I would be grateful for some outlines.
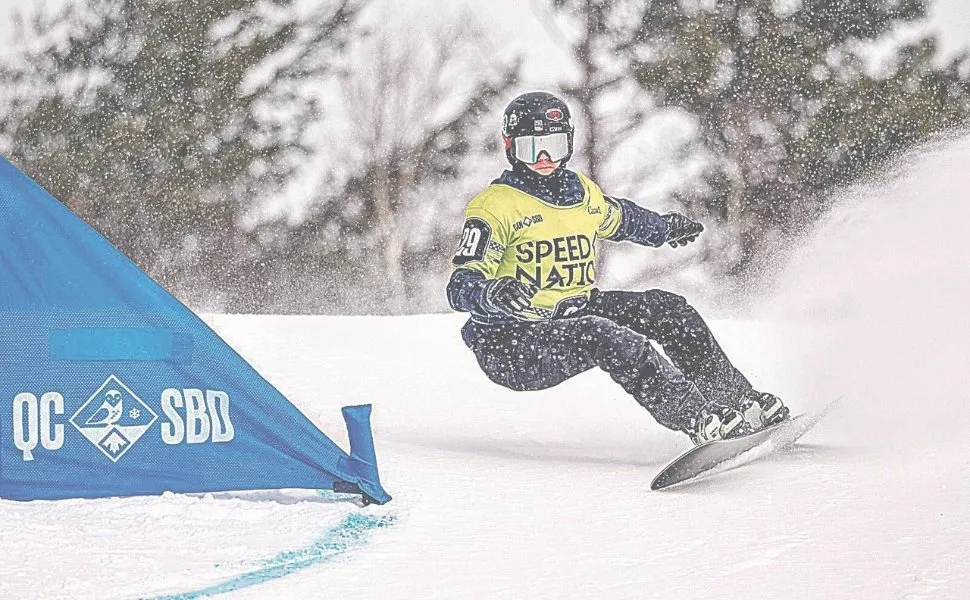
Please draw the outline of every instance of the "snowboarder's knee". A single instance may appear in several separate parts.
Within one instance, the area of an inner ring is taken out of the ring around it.
[[[670,313],[695,315],[698,311],[682,296],[665,290],[655,289],[643,291],[643,298],[644,302],[652,313],[665,312]]]
[[[523,369],[522,365],[518,364],[508,356],[499,354],[483,353],[476,355],[481,369],[492,382],[509,389],[516,391],[525,391],[532,389],[529,384],[533,378],[530,374],[528,369]]]
[[[686,298],[668,291],[660,289],[651,289],[643,292],[644,297],[647,302],[666,306],[672,308],[689,307]]]

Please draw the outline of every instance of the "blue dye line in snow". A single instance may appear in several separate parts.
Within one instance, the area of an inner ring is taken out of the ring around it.
[[[308,567],[328,562],[350,550],[364,545],[371,530],[391,526],[396,519],[392,516],[376,517],[359,513],[355,513],[348,516],[340,523],[304,549],[282,552],[274,557],[266,560],[259,569],[235,577],[225,582],[201,589],[174,595],[159,596],[152,600],[195,600],[239,590],[278,579]]]

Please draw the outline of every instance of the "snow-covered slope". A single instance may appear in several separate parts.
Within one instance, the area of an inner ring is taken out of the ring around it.
[[[967,440],[970,276],[965,264],[970,246],[964,233],[970,209],[957,177],[970,154],[966,140],[917,163],[893,185],[856,192],[866,203],[849,201],[798,250],[755,321],[728,320],[711,323],[726,349],[758,386],[784,395],[797,412],[843,394],[842,405],[793,451],[665,493],[648,491],[656,470],[689,445],[684,436],[663,430],[604,374],[592,371],[547,392],[515,393],[489,384],[458,337],[461,315],[375,318],[211,316],[209,322],[330,436],[346,445],[340,405],[371,402],[384,483],[395,499],[388,506],[360,508],[340,498],[299,491],[32,503],[0,502],[0,598],[132,598],[221,596],[229,598],[754,598],[959,599],[970,597],[970,574],[964,559],[970,544],[970,444]]]

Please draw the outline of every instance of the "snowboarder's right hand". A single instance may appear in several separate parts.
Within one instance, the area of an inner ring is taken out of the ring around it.
[[[690,242],[695,241],[700,233],[704,231],[703,225],[678,212],[670,212],[660,216],[668,226],[668,235],[666,241],[671,247],[683,246]]]
[[[532,284],[525,284],[510,276],[504,276],[490,281],[486,284],[484,296],[485,308],[490,311],[515,316],[531,307],[531,300],[540,289]]]

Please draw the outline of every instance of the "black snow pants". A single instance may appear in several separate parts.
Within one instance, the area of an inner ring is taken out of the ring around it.
[[[752,385],[731,363],[696,310],[683,297],[661,290],[650,290],[645,292],[601,291],[593,289],[587,308],[572,317],[546,321],[485,325],[469,322],[462,330],[463,339],[473,351],[483,371],[494,382],[514,390],[537,390],[551,387],[594,367],[603,369],[655,417],[659,423],[673,430],[684,430],[702,410],[716,405],[737,407],[744,396],[751,392]],[[659,344],[669,361],[650,343],[651,339]]]

